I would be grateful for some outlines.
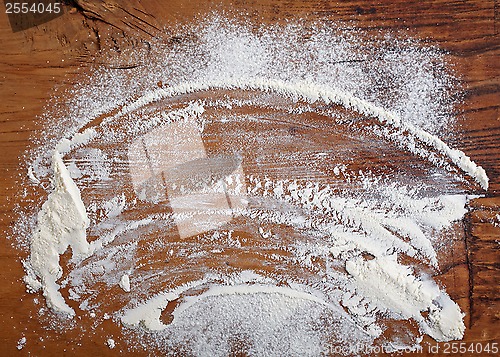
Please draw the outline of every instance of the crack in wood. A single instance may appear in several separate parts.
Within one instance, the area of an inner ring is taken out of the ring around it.
[[[464,218],[464,233],[465,255],[466,263],[468,270],[468,290],[469,312],[469,317],[468,326],[469,330],[473,324],[474,300],[473,302],[474,279],[474,275],[472,261],[470,258],[470,242],[472,239],[472,222],[471,217],[472,211],[469,211]]]

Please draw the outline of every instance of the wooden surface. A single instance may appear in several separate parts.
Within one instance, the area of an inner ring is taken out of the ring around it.
[[[16,217],[12,210],[17,200],[16,177],[27,174],[18,167],[33,131],[37,129],[35,118],[41,112],[55,85],[71,86],[77,79],[77,74],[93,63],[105,63],[108,53],[117,54],[128,48],[146,42],[166,24],[182,23],[214,9],[237,13],[246,12],[252,21],[272,23],[292,18],[302,18],[309,22],[318,19],[349,21],[368,32],[382,29],[403,30],[408,34],[425,40],[449,52],[448,57],[464,80],[464,103],[457,113],[461,132],[452,139],[445,138],[450,145],[462,150],[485,169],[492,182],[485,198],[474,200],[472,211],[466,218],[466,233],[454,264],[445,268],[438,279],[447,285],[447,291],[466,313],[466,330],[464,342],[499,342],[499,304],[498,300],[500,227],[493,224],[496,214],[500,214],[500,120],[498,115],[500,46],[498,20],[500,5],[495,1],[459,1],[443,0],[426,2],[416,1],[290,1],[264,0],[224,2],[208,1],[112,1],[78,0],[64,7],[65,15],[46,23],[23,31],[13,32],[5,13],[0,14],[0,221],[2,236],[0,243],[0,333],[3,355],[58,355],[66,351],[70,355],[114,354],[96,336],[84,336],[78,346],[74,344],[75,335],[45,329],[36,316],[37,309],[25,291],[20,254],[6,238]],[[17,341],[26,335],[30,347],[17,352]],[[167,38],[184,35],[179,27],[179,33],[168,34]]]

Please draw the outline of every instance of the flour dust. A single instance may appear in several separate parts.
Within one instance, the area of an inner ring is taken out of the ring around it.
[[[46,131],[27,153],[26,203],[16,228],[17,244],[25,249],[26,285],[30,291],[43,293],[47,308],[41,308],[39,319],[91,334],[110,318],[121,330],[121,336],[106,337],[102,342],[106,346],[183,355],[224,356],[237,352],[253,355],[324,355],[334,351],[356,356],[362,348],[382,346],[388,351],[418,348],[424,334],[438,341],[461,339],[464,333],[463,312],[433,276],[440,273],[441,248],[460,240],[460,226],[472,190],[487,189],[489,180],[484,170],[462,152],[448,146],[437,134],[449,137],[453,134],[453,95],[457,82],[439,49],[389,34],[371,36],[356,28],[319,24],[303,28],[299,23],[258,27],[215,15],[201,23],[185,27],[178,41],[159,41],[115,57],[111,66],[97,66],[69,91],[53,98],[44,115]],[[124,71],[115,68],[124,61],[142,64]],[[82,315],[94,322],[86,326],[74,318]],[[70,246],[72,258],[60,259]]]

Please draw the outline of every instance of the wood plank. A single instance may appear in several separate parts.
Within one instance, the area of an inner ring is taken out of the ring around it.
[[[168,24],[189,22],[214,9],[236,14],[245,13],[250,21],[269,23],[301,18],[307,23],[314,21],[334,21],[349,26],[354,25],[373,33],[383,30],[402,31],[448,51],[447,57],[463,80],[463,103],[457,110],[459,119],[457,136],[445,139],[453,146],[463,150],[486,169],[491,179],[490,191],[471,203],[472,211],[465,221],[465,236],[444,261],[454,262],[443,266],[439,280],[467,314],[465,342],[499,342],[499,304],[498,297],[499,275],[498,241],[500,237],[500,165],[499,68],[500,41],[498,33],[498,4],[494,0],[453,1],[449,0],[421,1],[348,1],[338,2],[319,0],[300,1],[258,0],[192,2],[176,0],[166,2],[152,1],[74,0],[71,6],[64,6],[65,15],[52,21],[21,32],[12,32],[6,14],[0,17],[0,147],[0,224],[3,237],[7,236],[16,218],[14,208],[20,197],[15,197],[17,177],[27,174],[19,168],[19,162],[33,133],[40,129],[35,118],[41,114],[54,87],[70,88],[92,63],[108,64],[108,54],[124,53],[127,48],[147,46],[152,37],[161,35],[173,41],[179,36],[190,36],[182,32],[162,34],[163,27]],[[0,322],[0,334],[7,356],[16,353],[17,341],[23,336],[28,337],[29,347],[20,352],[36,355],[54,355],[66,352],[79,355],[114,354],[103,342],[108,336],[119,333],[111,322],[98,331],[83,333],[77,329],[68,332],[43,329],[45,321],[38,321],[37,312],[44,302],[35,307],[22,281],[24,273],[19,257],[28,254],[13,247],[13,242],[4,238],[0,242]],[[425,338],[427,343],[434,344],[432,340]]]

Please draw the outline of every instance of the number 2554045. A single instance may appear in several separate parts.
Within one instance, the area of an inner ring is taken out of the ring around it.
[[[37,3],[29,4],[31,3],[11,2],[6,2],[5,5],[7,14],[26,14],[31,13],[35,14],[52,13],[59,14],[61,11],[61,4],[57,2],[45,4],[40,2],[41,3]]]

